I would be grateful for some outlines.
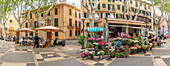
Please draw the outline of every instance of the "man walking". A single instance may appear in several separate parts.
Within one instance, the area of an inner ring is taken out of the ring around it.
[[[38,44],[39,38],[37,34],[36,35],[34,38],[34,43],[35,41],[34,45],[34,49],[35,47],[38,48],[39,46],[39,42]]]

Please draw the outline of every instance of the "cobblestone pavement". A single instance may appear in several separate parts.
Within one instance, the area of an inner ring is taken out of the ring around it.
[[[134,55],[130,55],[129,57],[125,58],[111,58],[111,60],[107,60],[106,58],[108,57],[104,56],[105,59],[97,59],[100,57],[96,56],[95,56],[93,60],[89,59],[83,60],[80,56],[79,52],[80,48],[74,39],[74,41],[68,41],[65,47],[60,46],[56,46],[51,48],[34,48],[31,46],[23,46],[15,45],[14,42],[10,42],[2,41],[0,39],[0,66],[170,66],[170,43],[160,46],[162,47],[153,48],[153,50],[145,54],[142,52],[138,54]],[[168,41],[170,40],[165,40]]]

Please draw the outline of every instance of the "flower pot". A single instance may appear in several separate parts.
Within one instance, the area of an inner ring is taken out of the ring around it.
[[[99,55],[99,59],[103,59],[102,55]]]
[[[133,55],[135,55],[135,52],[133,52]]]
[[[140,49],[136,50],[139,52],[137,53],[140,53]]]
[[[146,49],[144,49],[144,54],[146,54]]]
[[[91,59],[94,59],[94,57],[91,57]]]

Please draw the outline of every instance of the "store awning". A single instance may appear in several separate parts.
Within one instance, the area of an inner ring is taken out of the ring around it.
[[[87,31],[90,32],[102,32],[104,29],[100,27],[87,27]]]

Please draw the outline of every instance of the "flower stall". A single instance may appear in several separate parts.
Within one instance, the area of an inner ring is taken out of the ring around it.
[[[98,59],[103,59],[105,55],[106,56],[109,58],[113,58],[115,57],[120,58],[129,56],[129,54],[133,54],[133,55],[138,53],[142,53],[141,52],[145,54],[147,50],[152,50],[153,44],[153,43],[148,41],[150,40],[146,37],[145,37],[141,34],[140,33],[137,37],[136,34],[133,34],[133,36],[130,36],[127,34],[122,33],[121,36],[118,32],[118,36],[120,37],[115,38],[112,40],[110,40],[110,43],[108,43],[102,39],[98,37],[91,37],[87,38],[87,40],[86,49],[84,49],[80,50],[81,56],[83,59],[92,58],[90,59],[95,59],[94,56],[98,56],[100,58]],[[97,28],[87,28],[87,31],[94,32],[99,32],[103,31],[102,27],[101,29]]]

